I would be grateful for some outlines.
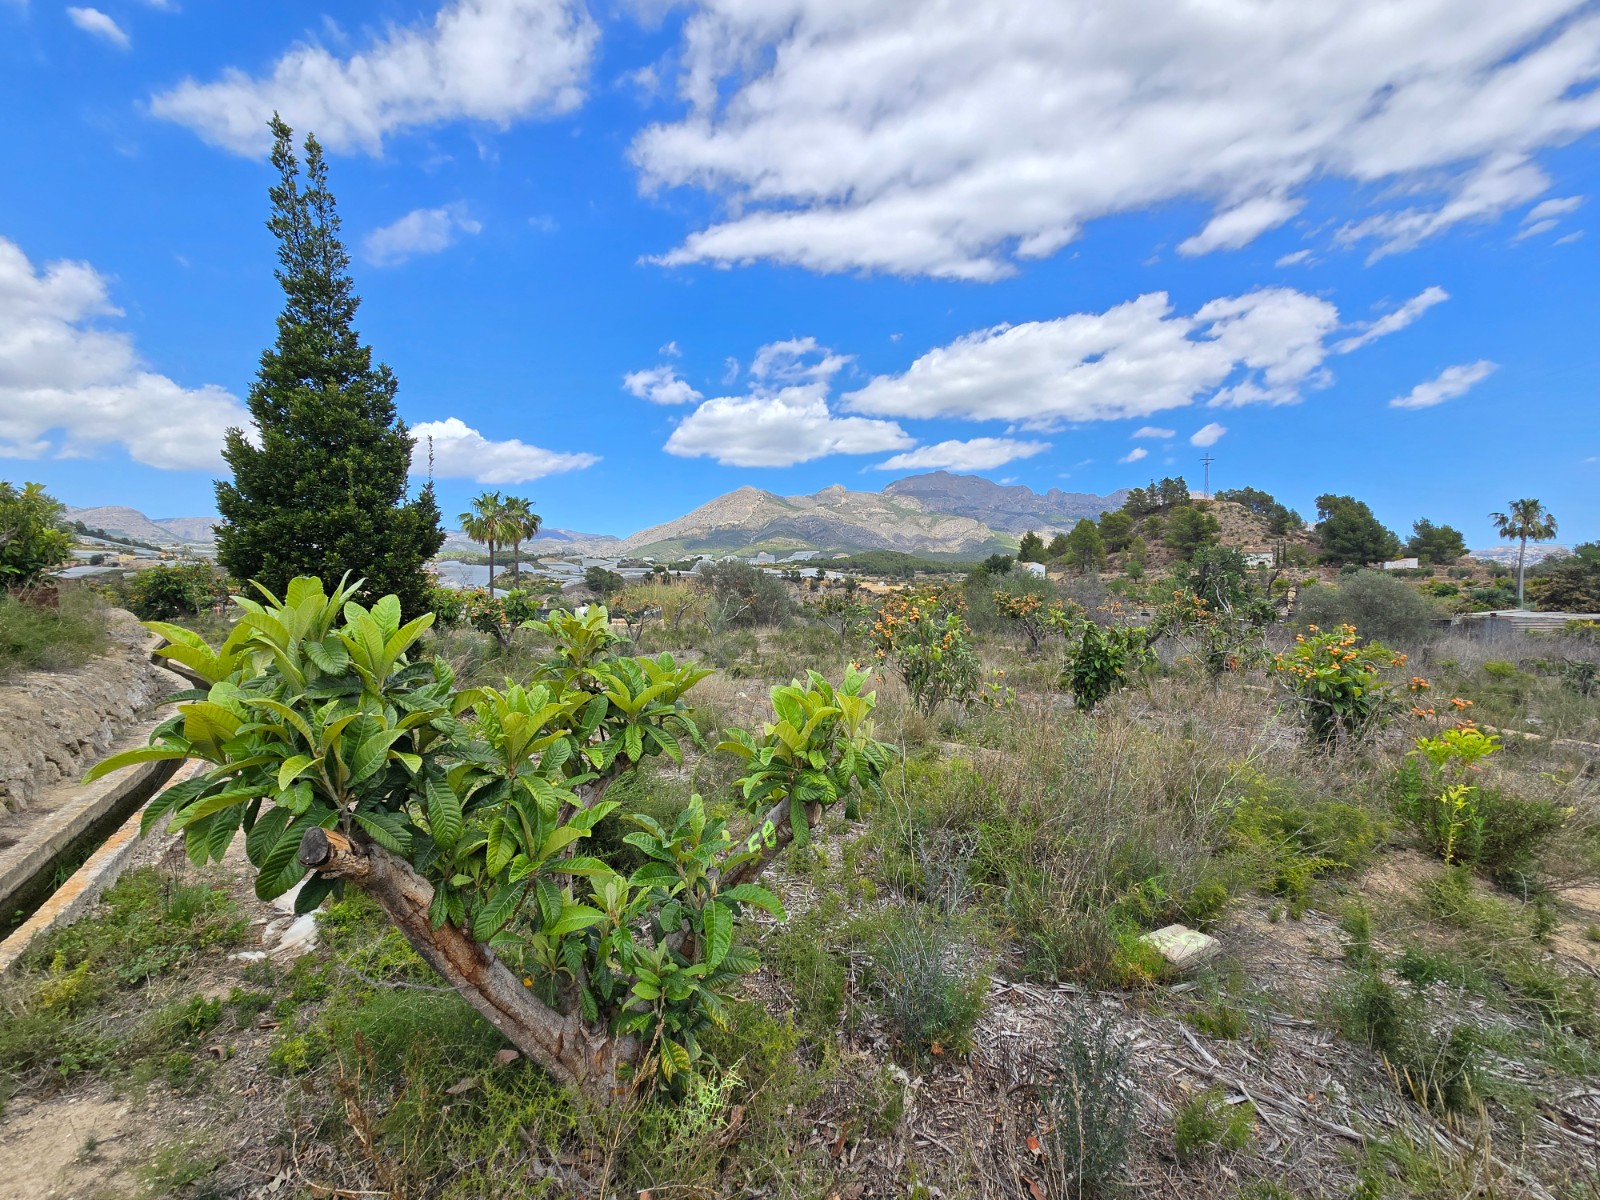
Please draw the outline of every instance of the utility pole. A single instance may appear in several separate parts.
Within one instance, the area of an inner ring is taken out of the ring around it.
[[[1204,466],[1204,492],[1209,499],[1211,493],[1209,482],[1209,469],[1211,464],[1215,461],[1208,451],[1201,460]]]

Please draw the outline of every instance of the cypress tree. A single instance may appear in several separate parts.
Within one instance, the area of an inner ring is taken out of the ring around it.
[[[256,438],[235,427],[227,432],[224,453],[234,480],[217,484],[219,561],[236,579],[257,581],[281,596],[290,578],[307,573],[334,582],[347,572],[364,581],[366,599],[396,593],[408,617],[425,610],[427,579],[421,565],[441,547],[444,537],[431,479],[413,500],[406,496],[414,440],[396,414],[396,377],[360,339],[352,324],[361,299],[355,294],[322,149],[313,136],[306,137],[303,182],[289,127],[275,115],[270,124],[275,140],[272,159],[281,181],[270,189],[271,215],[267,225],[278,240],[278,279],[286,296],[275,343],[264,352],[247,400]]]

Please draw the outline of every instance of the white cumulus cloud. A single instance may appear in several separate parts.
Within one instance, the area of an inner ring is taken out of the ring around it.
[[[837,417],[829,409],[826,383],[814,382],[738,397],[708,399],[678,425],[663,447],[668,453],[682,457],[707,457],[725,465],[745,467],[783,467],[833,454],[865,454],[904,449],[915,442],[897,423],[858,417]]]
[[[1173,429],[1146,425],[1141,427],[1132,434],[1132,438],[1167,439],[1174,437],[1177,432]]]
[[[1198,447],[1209,447],[1214,445],[1227,433],[1227,428],[1219,423],[1211,422],[1195,432],[1189,439],[1191,444]]]
[[[967,440],[947,440],[893,456],[878,465],[879,470],[901,470],[908,469],[972,471],[993,469],[1015,460],[1032,457],[1049,449],[1049,443],[992,437],[980,437]]]
[[[702,394],[677,375],[673,367],[664,364],[656,367],[632,372],[624,376],[623,383],[626,390],[635,397],[659,404],[672,405],[697,402],[703,398]]]
[[[470,217],[463,205],[456,204],[440,207],[415,209],[389,224],[373,230],[362,242],[363,254],[367,261],[377,266],[396,266],[415,256],[439,253],[456,242],[458,233],[474,235],[482,231],[481,223]]]
[[[1148,450],[1143,447],[1134,447],[1128,454],[1117,460],[1120,464],[1129,464],[1140,461],[1148,456]]]
[[[599,34],[580,0],[455,0],[441,7],[430,22],[390,27],[363,50],[344,57],[310,41],[291,47],[260,77],[230,67],[213,83],[189,79],[150,99],[151,113],[190,128],[208,142],[240,155],[261,155],[271,146],[265,124],[275,110],[295,128],[313,132],[332,150],[379,154],[387,135],[456,120],[478,120],[504,126],[517,119],[570,111],[580,104]]]
[[[1480,360],[1474,363],[1450,366],[1434,378],[1418,384],[1407,395],[1390,400],[1390,407],[1405,409],[1428,408],[1460,396],[1497,369],[1497,364],[1487,360]]]
[[[432,470],[436,477],[465,479],[484,484],[520,484],[550,475],[589,467],[599,461],[598,456],[587,453],[567,453],[551,451],[513,439],[499,441],[491,440],[458,418],[450,417],[440,421],[426,421],[410,426],[410,434],[417,439],[413,454],[413,470],[419,474],[427,469],[430,448],[433,456]]]
[[[1339,235],[1388,254],[1464,222],[1486,220],[1541,197],[1551,183],[1537,158],[1600,127],[1600,11],[1584,0],[1353,0],[1340,6],[1280,0],[1233,4],[1199,0],[993,0],[979,4],[932,0],[773,0],[701,0],[683,26],[675,83],[686,112],[642,131],[630,149],[647,188],[694,187],[725,203],[727,214],[661,257],[666,263],[775,261],[822,271],[872,271],[983,280],[1008,274],[1019,260],[1052,254],[1097,218],[1185,199],[1209,204],[1213,215],[1180,248],[1189,254],[1238,247],[1294,216],[1315,179],[1344,181],[1364,208]]]
[[[829,379],[850,362],[852,357],[834,353],[818,344],[815,338],[807,336],[768,343],[759,348],[750,366],[750,376],[766,384],[796,384]]]
[[[70,7],[66,10],[69,19],[78,29],[91,35],[102,39],[122,49],[128,49],[131,43],[128,35],[111,16],[100,10],[90,7]]]
[[[148,368],[136,352],[130,334],[103,327],[103,320],[121,315],[110,299],[106,279],[85,262],[57,261],[36,269],[18,245],[0,236],[0,458],[80,457],[119,445],[137,462],[166,469],[213,469],[221,465],[220,450],[226,428],[247,425],[248,415],[237,399],[219,386],[188,388]]]
[[[1292,403],[1329,381],[1326,359],[1340,350],[1327,340],[1342,325],[1337,308],[1326,300],[1287,288],[1270,288],[1208,302],[1190,315],[1176,312],[1166,293],[1151,293],[1099,313],[1085,313],[976,331],[922,354],[901,374],[879,376],[841,398],[846,408],[873,416],[1007,421],[1026,429],[1049,430],[1069,422],[1147,417],[1203,401],[1213,406]],[[1149,426],[1134,436],[1168,435]]]

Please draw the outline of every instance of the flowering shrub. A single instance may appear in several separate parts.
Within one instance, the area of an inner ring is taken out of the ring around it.
[[[1403,707],[1396,687],[1384,678],[1384,673],[1404,666],[1407,657],[1376,642],[1360,643],[1354,626],[1342,625],[1329,632],[1310,626],[1310,636],[1298,635],[1291,651],[1275,656],[1272,666],[1280,682],[1290,691],[1303,716],[1313,743],[1321,749],[1368,737],[1388,723]]]
[[[946,699],[966,704],[979,696],[982,679],[981,666],[963,612],[965,602],[959,589],[943,588],[897,592],[885,598],[879,606],[870,631],[875,657],[899,673],[917,707],[926,714]]]
[[[516,629],[537,616],[538,604],[536,598],[524,591],[513,591],[494,596],[487,589],[473,589],[462,593],[462,617],[473,627],[496,638],[502,646],[509,646]]]
[[[1053,615],[1065,611],[1059,602],[1047,605],[1043,596],[1035,593],[1019,593],[1003,589],[995,589],[991,595],[997,612],[1020,629],[1027,638],[1029,652],[1038,652],[1043,637],[1053,623],[1051,619]]]
[[[1176,590],[1158,612],[1156,627],[1160,634],[1170,635],[1186,648],[1184,655],[1199,665],[1213,678],[1259,665],[1265,658],[1264,627],[1275,619],[1275,610],[1271,602],[1259,594],[1238,597],[1232,600],[1225,596],[1208,598],[1189,590]]]

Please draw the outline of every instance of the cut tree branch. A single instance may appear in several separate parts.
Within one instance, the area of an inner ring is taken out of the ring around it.
[[[592,1099],[608,1105],[623,1099],[626,1092],[619,1079],[620,1070],[637,1062],[640,1048],[635,1038],[614,1036],[588,1027],[576,1012],[564,1015],[541,1002],[492,952],[449,921],[434,929],[428,914],[435,889],[405,861],[375,844],[358,844],[336,830],[308,829],[298,850],[301,864],[330,878],[345,879],[362,889],[380,905],[416,951],[519,1050],[561,1082],[573,1086]]]

